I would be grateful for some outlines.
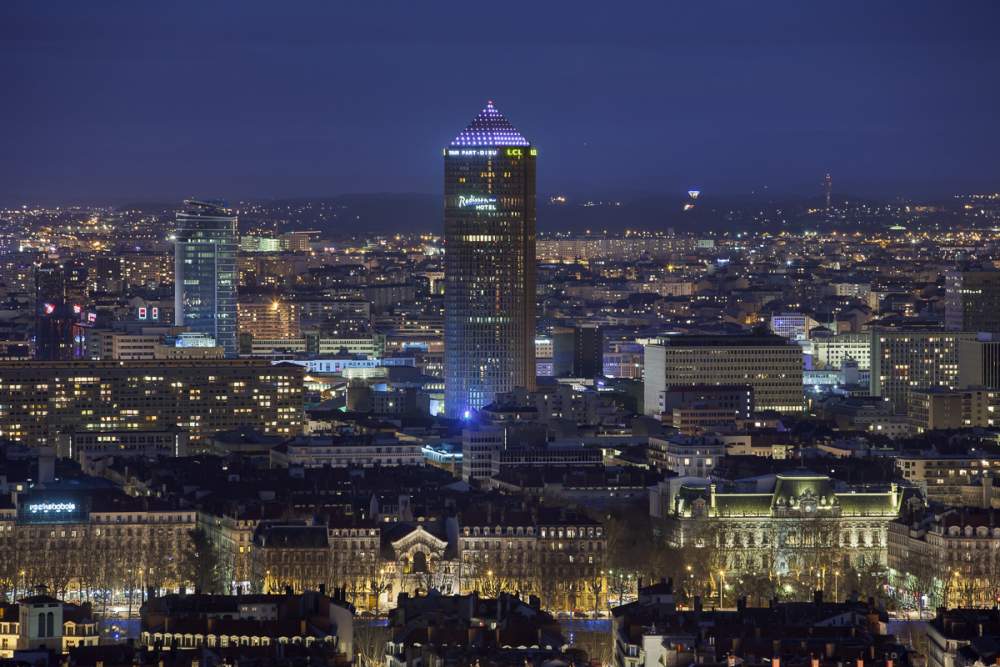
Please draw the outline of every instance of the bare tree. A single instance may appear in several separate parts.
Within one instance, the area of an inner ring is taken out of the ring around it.
[[[364,621],[355,623],[353,644],[355,663],[360,667],[382,667],[386,661],[386,645],[391,637],[391,628]]]

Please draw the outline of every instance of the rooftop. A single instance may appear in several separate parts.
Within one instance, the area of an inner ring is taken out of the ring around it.
[[[461,133],[449,144],[454,147],[497,146],[528,146],[529,142],[494,106],[491,99],[485,107]]]

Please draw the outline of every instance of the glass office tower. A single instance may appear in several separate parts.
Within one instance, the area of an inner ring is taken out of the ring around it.
[[[492,402],[497,394],[518,387],[535,388],[534,340],[536,279],[535,253],[536,239],[536,150],[489,101],[479,115],[445,148],[445,359],[445,411],[451,417],[464,417]]]
[[[217,345],[223,347],[227,357],[236,357],[238,353],[237,336],[237,295],[236,256],[238,243],[237,219],[223,202],[186,200],[184,209],[176,214],[175,251],[175,324],[214,338]]]

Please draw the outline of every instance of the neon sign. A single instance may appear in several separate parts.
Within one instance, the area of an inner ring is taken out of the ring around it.
[[[469,196],[463,195],[458,196],[458,206],[461,208],[471,208],[477,211],[497,211],[496,198],[494,197],[479,196],[471,195]]]
[[[523,153],[522,149],[518,148],[506,148],[506,155],[510,157],[522,157]]]
[[[77,507],[75,503],[69,502],[47,502],[28,505],[28,511],[32,513],[63,513],[76,511]]]
[[[497,150],[493,149],[449,149],[446,154],[449,156],[480,157],[488,157],[497,155]]]

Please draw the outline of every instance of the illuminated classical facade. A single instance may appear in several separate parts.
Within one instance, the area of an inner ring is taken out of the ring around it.
[[[898,517],[903,496],[895,484],[879,491],[840,488],[830,477],[803,470],[741,481],[726,489],[703,480],[679,478],[663,482],[651,492],[651,515],[661,520],[668,543],[676,547],[706,548],[713,553],[715,568],[728,572],[771,573],[782,575],[827,567],[831,571],[847,565],[885,565],[889,524]]]

